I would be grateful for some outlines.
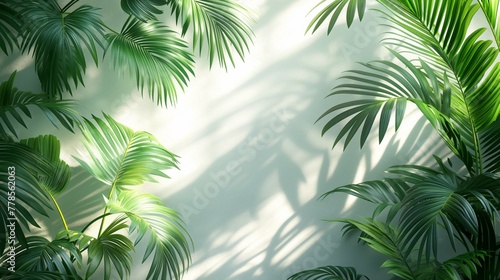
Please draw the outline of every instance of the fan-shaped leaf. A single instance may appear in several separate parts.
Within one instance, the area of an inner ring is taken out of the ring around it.
[[[33,52],[35,59],[35,64],[37,73],[42,84],[42,90],[52,97],[56,96],[61,97],[65,91],[72,92],[71,81],[76,88],[80,84],[84,85],[83,78],[87,65],[84,48],[90,53],[97,66],[98,62],[96,44],[101,44],[100,39],[103,35],[100,17],[96,8],[84,4],[71,12],[63,12],[55,0],[47,1],[31,1],[21,4],[19,15],[23,20],[22,39],[22,50]]]
[[[36,94],[29,92],[20,91],[16,88],[12,86],[17,72],[13,72],[8,80],[0,84],[0,119],[3,121],[0,124],[0,136],[6,137],[10,131],[13,135],[17,137],[15,126],[8,114],[18,123],[26,128],[27,126],[23,119],[23,115],[31,118],[31,114],[30,107],[38,107],[56,128],[58,121],[67,129],[73,132],[73,124],[78,121],[78,115],[76,111],[72,109],[74,102],[67,100],[51,100],[47,94]]]
[[[94,176],[98,179],[110,186],[119,187],[127,185],[132,186],[136,186],[141,184],[146,181],[152,182],[156,182],[152,175],[169,178],[162,170],[166,170],[176,166],[177,161],[176,156],[164,148],[153,135],[143,131],[135,132],[131,129],[117,122],[107,115],[104,115],[104,120],[93,116],[97,126],[85,119],[81,127],[82,132],[86,140],[84,144],[87,149],[90,158],[86,161],[76,158],[76,160]]]
[[[137,232],[137,237],[135,241],[135,247],[147,233],[149,239],[143,259],[144,262],[154,252],[152,264],[146,279],[180,279],[183,273],[189,265],[191,260],[190,253],[190,243],[186,237],[187,233],[182,225],[182,221],[175,211],[165,206],[159,198],[149,194],[138,194],[137,192],[126,190],[122,190],[119,195],[112,198],[108,204],[111,213],[124,213],[130,218],[130,232]]]
[[[169,103],[173,106],[176,102],[178,85],[182,90],[189,80],[189,73],[193,74],[193,59],[191,54],[187,49],[187,44],[181,39],[171,30],[159,22],[155,21],[143,22],[135,18],[129,18],[124,25],[120,34],[114,33],[107,34],[106,37],[109,43],[107,51],[112,57],[113,63],[115,68],[128,69],[131,75],[135,75],[137,87],[142,92],[147,88],[150,98],[158,103],[165,106]]]
[[[239,1],[223,0],[168,0],[170,5],[178,23],[182,24],[182,34],[185,35],[189,28],[192,28],[194,48],[198,48],[201,54],[203,46],[207,45],[210,64],[211,66],[217,55],[220,66],[227,68],[228,59],[234,67],[233,50],[243,59],[245,54],[248,50],[253,34],[246,20],[250,19],[250,12]]]
[[[111,276],[111,264],[116,269],[121,279],[127,278],[130,273],[132,259],[130,252],[134,250],[133,243],[125,236],[117,232],[128,227],[124,222],[127,217],[121,216],[113,221],[100,235],[100,236],[90,241],[88,252],[89,257],[88,261],[89,265],[86,275],[86,279],[92,275],[104,260],[104,279],[108,280]]]
[[[39,236],[31,236],[27,238],[27,246],[18,246],[16,253],[16,270],[20,271],[33,272],[37,271],[44,272],[57,272],[61,273],[63,279],[81,279],[78,274],[75,268],[75,263],[81,266],[81,256],[80,252],[73,243],[65,239],[60,239],[51,241]]]

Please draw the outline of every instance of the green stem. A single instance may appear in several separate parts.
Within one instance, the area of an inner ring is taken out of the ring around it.
[[[66,222],[65,218],[55,198],[52,194],[49,193],[49,195],[53,202],[57,210],[62,221],[64,227],[67,232],[69,229]]]
[[[98,236],[100,236],[103,230],[106,216],[111,213],[107,212],[109,211],[109,207],[106,205],[104,209],[104,213],[100,216],[102,216],[102,218],[98,234]],[[114,192],[116,186],[115,181],[112,186],[110,192],[108,196],[108,199],[111,199]]]

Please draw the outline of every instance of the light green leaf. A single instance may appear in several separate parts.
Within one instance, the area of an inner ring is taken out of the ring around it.
[[[142,94],[146,88],[150,97],[158,104],[167,106],[167,104],[176,105],[178,86],[183,90],[190,78],[190,74],[194,75],[192,54],[187,49],[187,44],[172,31],[161,23],[157,21],[142,22],[135,18],[129,18],[124,25],[121,33],[109,33],[106,37],[109,45],[105,53],[111,55],[115,69],[116,68],[128,70],[131,75],[135,76],[137,87]]]
[[[308,26],[306,32],[312,29],[312,34],[329,18],[327,34],[330,34],[334,27],[341,13],[346,6],[347,5],[346,17],[347,27],[351,26],[354,20],[356,12],[357,11],[360,22],[362,20],[365,12],[366,6],[366,0],[334,0],[329,3],[319,12],[316,15],[311,21]],[[327,0],[321,0],[311,11],[311,12],[324,4]]]
[[[117,232],[128,227],[129,226],[123,222],[126,218],[125,216],[121,216],[113,221],[101,234],[99,237],[91,240],[88,249],[88,268],[86,274],[86,279],[92,275],[104,260],[104,279],[108,280],[111,276],[111,264],[119,274],[120,279],[128,278],[131,269],[132,259],[130,252],[134,250],[133,244],[129,239],[129,238]]]
[[[182,224],[182,222],[177,212],[165,206],[163,202],[157,197],[149,194],[141,194],[135,191],[121,190],[118,196],[113,196],[107,205],[112,213],[123,213],[127,215],[130,220],[130,233],[136,232],[137,236],[133,246],[137,246],[147,234],[148,238],[143,242],[147,242],[146,251],[143,258],[143,262],[152,255],[153,257],[152,263],[146,279],[181,279],[181,277],[191,262],[189,237]]]
[[[93,116],[97,126],[90,121],[85,119],[81,127],[82,132],[85,138],[84,144],[88,152],[89,156],[88,160],[76,158],[77,161],[95,177],[106,184],[113,187],[132,186],[142,185],[145,181],[156,182],[153,176],[169,177],[162,171],[172,168],[177,168],[176,163],[177,163],[176,156],[164,148],[153,135],[142,131],[135,132],[131,129],[117,122],[107,115],[104,115],[104,120]]]

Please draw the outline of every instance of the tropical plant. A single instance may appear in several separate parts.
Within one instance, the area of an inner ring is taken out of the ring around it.
[[[399,279],[498,279],[500,275],[500,246],[497,223],[500,198],[500,120],[500,64],[497,57],[500,49],[500,2],[496,0],[460,1],[418,0],[377,0],[382,7],[375,10],[387,20],[384,44],[394,56],[394,60],[379,60],[362,64],[362,69],[348,71],[339,79],[344,82],[335,87],[329,96],[350,95],[357,98],[336,104],[319,117],[320,121],[326,120],[322,134],[342,126],[334,140],[334,146],[343,141],[345,148],[357,134],[362,148],[372,131],[374,124],[378,126],[379,142],[385,138],[390,122],[394,122],[396,131],[402,126],[408,103],[413,103],[427,120],[459,163],[452,165],[450,159],[443,159],[434,155],[436,166],[426,166],[409,164],[390,167],[386,178],[338,187],[324,194],[322,198],[338,193],[349,194],[374,204],[373,216],[362,220],[348,219],[335,219],[331,221],[344,223],[343,233],[360,232],[359,239],[386,257],[382,266]],[[323,1],[315,8],[320,10],[307,28],[314,32],[328,21],[327,33],[331,32],[342,11],[346,8],[346,26],[351,26],[357,13],[361,21],[366,8],[366,0]],[[288,279],[351,279],[339,275],[337,270],[319,268],[293,275]],[[451,259],[444,258],[442,242],[438,244],[438,236],[444,236],[453,250]],[[470,22],[481,16],[486,25],[477,27]]]
[[[152,261],[146,279],[180,279],[190,264],[193,244],[178,213],[165,205],[161,199],[136,188],[147,182],[156,182],[155,176],[169,178],[165,171],[177,167],[177,156],[169,151],[152,135],[143,131],[134,131],[103,112],[103,117],[83,118],[75,109],[75,102],[67,96],[79,86],[83,86],[88,63],[100,64],[109,56],[115,69],[128,71],[136,80],[137,89],[142,93],[147,92],[150,98],[161,106],[175,105],[179,91],[185,88],[194,72],[195,51],[201,54],[205,48],[210,66],[217,60],[221,67],[234,66],[235,56],[244,57],[252,39],[252,32],[248,24],[249,11],[236,0],[120,0],[122,11],[128,16],[119,32],[109,27],[99,9],[89,4],[80,4],[78,0],[61,1],[53,0],[0,0],[0,50],[6,55],[11,55],[17,49],[24,53],[31,53],[43,93],[34,93],[20,90],[14,87],[16,72],[0,85],[0,200],[0,278],[5,279],[89,279],[102,266],[105,280],[116,274],[121,278],[127,278],[132,268],[132,253],[138,245],[146,248],[142,259]],[[103,213],[95,217],[88,217],[87,224],[81,229],[70,228],[63,211],[58,202],[59,196],[66,191],[71,177],[71,168],[60,157],[61,142],[53,135],[41,135],[19,140],[18,128],[29,128],[28,119],[42,112],[52,124],[83,135],[87,155],[76,159],[93,177],[101,181],[107,188],[108,196],[93,198],[102,201]],[[49,210],[55,210],[61,221],[61,229],[55,237],[29,235],[31,227],[41,227],[37,222],[40,216],[49,216]],[[179,26],[179,33],[165,25],[158,16],[170,8],[172,18]],[[184,37],[192,33],[192,52]],[[100,227],[97,234],[90,233],[88,229],[96,224]]]

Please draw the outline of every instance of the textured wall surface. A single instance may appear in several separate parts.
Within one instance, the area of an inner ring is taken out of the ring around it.
[[[360,245],[353,239],[342,239],[339,225],[325,223],[324,219],[342,216],[355,218],[371,214],[369,205],[341,195],[320,201],[316,198],[336,186],[381,177],[388,166],[399,163],[414,162],[427,159],[414,156],[424,143],[432,144],[434,138],[418,115],[409,113],[402,130],[394,138],[392,132],[379,146],[377,132],[361,150],[356,139],[343,153],[341,145],[332,150],[332,134],[321,137],[322,122],[314,124],[317,118],[335,102],[333,98],[323,99],[334,85],[341,72],[358,66],[354,62],[376,59],[386,55],[380,44],[379,20],[375,12],[369,11],[363,23],[356,23],[348,31],[342,16],[337,29],[328,37],[324,28],[313,35],[304,33],[312,15],[306,16],[316,1],[300,0],[248,0],[248,5],[255,11],[256,21],[252,25],[255,35],[250,54],[234,68],[220,69],[215,66],[210,70],[205,58],[197,58],[196,75],[175,107],[161,108],[137,92],[133,80],[112,70],[110,61],[106,59],[98,68],[91,65],[85,78],[86,86],[75,91],[74,98],[79,100],[78,109],[87,117],[105,112],[134,130],[145,130],[156,136],[165,147],[180,156],[180,169],[169,172],[171,179],[145,185],[143,190],[160,196],[168,205],[181,213],[194,242],[193,264],[183,279],[210,280],[283,279],[295,272],[321,265],[336,264],[355,266],[373,279],[384,279],[385,271],[377,269],[381,262],[379,255]],[[27,137],[42,133],[55,133],[63,142],[63,156],[74,168],[71,191],[61,197],[63,211],[67,212],[70,227],[80,228],[88,215],[100,211],[102,186],[82,170],[71,156],[83,151],[79,135],[56,130],[47,122],[35,120],[29,129],[21,132]],[[39,87],[30,55],[18,55],[0,59],[0,77],[4,81],[13,70],[19,70],[16,85],[23,89],[37,91]],[[80,1],[99,6],[118,31],[125,17],[116,1]],[[143,279],[149,266],[141,265],[142,252],[137,252],[130,279]],[[41,224],[50,228],[46,234],[53,235],[62,227],[57,220],[40,219]],[[435,152],[427,148],[426,157]]]

